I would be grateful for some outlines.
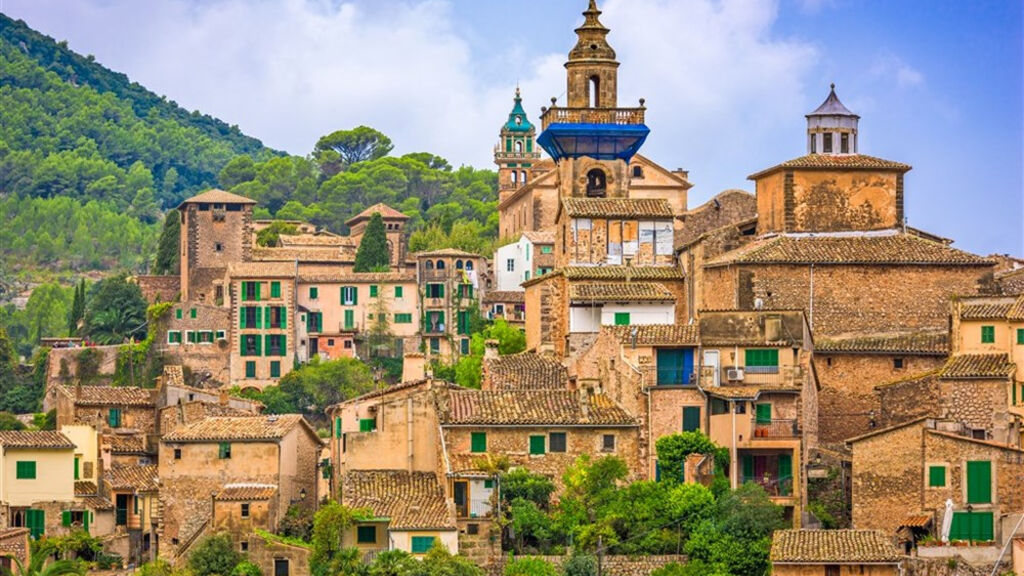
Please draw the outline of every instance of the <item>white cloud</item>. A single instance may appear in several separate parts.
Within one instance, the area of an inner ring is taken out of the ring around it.
[[[905,89],[923,87],[925,83],[925,78],[923,74],[895,54],[885,53],[878,56],[869,71],[870,75],[881,80],[893,80],[898,88]]]

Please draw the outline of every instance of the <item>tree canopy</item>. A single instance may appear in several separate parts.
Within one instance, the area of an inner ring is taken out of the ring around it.
[[[390,260],[390,254],[383,219],[379,212],[374,212],[366,226],[356,253],[353,272],[380,272],[389,270]]]
[[[145,338],[147,333],[147,304],[138,285],[129,281],[125,273],[103,279],[94,285],[90,292],[84,319],[85,325],[85,333],[92,341],[103,344],[113,344],[120,343],[130,338],[141,340]]]
[[[390,138],[375,129],[365,126],[360,126],[350,130],[338,130],[322,137],[318,141],[314,149],[314,155],[320,164],[325,174],[329,176],[337,173],[356,163],[378,159],[388,155],[393,148]]]

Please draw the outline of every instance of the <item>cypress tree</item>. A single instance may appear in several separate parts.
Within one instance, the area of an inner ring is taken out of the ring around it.
[[[85,310],[85,280],[83,277],[74,289],[73,302],[69,313],[68,328],[68,335],[72,337],[75,336],[78,330],[78,325],[84,316]]]
[[[166,215],[158,245],[156,258],[153,267],[153,274],[179,274],[179,250],[180,216],[177,210],[170,210]]]
[[[390,251],[388,247],[385,228],[381,214],[375,211],[367,225],[356,254],[353,270],[357,272],[388,271],[390,262]]]

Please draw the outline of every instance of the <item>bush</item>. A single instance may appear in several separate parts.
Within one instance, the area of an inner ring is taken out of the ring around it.
[[[104,552],[100,552],[96,554],[95,560],[98,570],[111,570],[120,569],[123,565],[123,557],[117,554],[109,554]]]
[[[540,558],[525,557],[513,558],[506,564],[503,572],[504,576],[558,576],[558,572],[554,565]]]
[[[226,575],[231,574],[234,569],[241,561],[242,557],[235,549],[231,537],[225,533],[220,533],[203,538],[197,543],[189,559],[188,565],[196,576]]]
[[[289,507],[284,518],[281,521],[278,528],[278,532],[283,536],[290,538],[296,538],[305,542],[310,542],[313,526],[313,513],[310,509],[293,505]]]
[[[258,565],[249,561],[242,561],[234,568],[230,574],[230,576],[263,576],[262,571]]]
[[[597,572],[597,562],[595,557],[590,555],[581,554],[574,552],[570,558],[563,564],[563,576],[596,576]]]
[[[138,576],[172,576],[174,572],[173,567],[168,562],[158,559],[144,564],[139,567]]]

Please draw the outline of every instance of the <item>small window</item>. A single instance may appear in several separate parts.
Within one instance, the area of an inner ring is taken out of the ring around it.
[[[567,435],[563,432],[553,432],[549,434],[548,447],[548,451],[554,453],[563,453],[567,451]]]
[[[371,298],[375,298],[378,297],[378,293],[379,287],[376,285],[370,285],[369,290],[369,294]]]
[[[214,248],[215,252],[219,252],[217,253],[223,252],[223,244],[219,242],[215,242]]]
[[[644,178],[644,175],[642,166],[637,165],[632,167],[632,177],[635,178],[640,179]]]
[[[231,443],[227,442],[221,442],[219,445],[219,459],[231,459]]]
[[[359,419],[360,432],[372,432],[376,430],[376,419]]]
[[[377,541],[377,526],[357,526],[357,544],[375,544]]]
[[[946,470],[945,466],[937,465],[929,467],[929,472],[928,487],[946,487]]]
[[[602,452],[615,452],[616,439],[615,435],[611,434],[606,434],[602,436]]]
[[[221,330],[217,330],[219,331],[216,331],[216,339],[219,340],[225,340],[225,331]]]
[[[36,479],[36,461],[16,461],[16,479]]]
[[[544,254],[551,254],[553,250],[553,246],[547,245],[543,246],[541,246],[541,253]]]
[[[1017,345],[1024,345],[1024,328],[1018,328],[1016,331],[1016,341]]]
[[[395,286],[394,289],[394,298],[399,299],[403,298],[403,286]]]
[[[849,133],[842,133],[840,137],[840,152],[844,154],[849,153]]]
[[[897,370],[900,370],[904,368],[904,359],[900,357],[896,357],[898,358],[893,358],[893,368]]]
[[[247,361],[245,364],[245,377],[251,379],[256,377],[256,365],[255,361]]]
[[[182,336],[180,331],[168,331],[168,344],[181,344]]]
[[[510,258],[511,259],[507,259],[506,264],[506,270],[509,272],[514,272],[515,270],[515,260]]]
[[[274,558],[274,576],[290,576],[289,560],[285,558]]]
[[[994,326],[981,326],[981,343],[995,343],[995,333]]]
[[[476,453],[483,453],[487,451],[487,437],[485,432],[473,432],[471,435],[471,452]]]
[[[460,353],[463,355],[470,355],[470,339],[466,338],[462,338],[460,342]]]
[[[318,287],[310,287],[309,290],[309,299],[314,300],[318,299]]]
[[[108,423],[110,427],[114,428],[118,428],[121,426],[122,418],[122,414],[120,409],[115,408],[111,408],[108,413]]]
[[[833,149],[833,133],[823,133],[823,153],[832,153]]]
[[[626,326],[630,325],[630,312],[616,312],[614,315],[614,325],[619,326]]]
[[[466,525],[466,531],[467,535],[475,535],[479,534],[479,524],[475,523],[470,523]]]
[[[605,197],[607,192],[606,174],[600,168],[594,168],[587,173],[587,177],[586,196],[591,197]]]
[[[183,317],[183,309],[179,308],[175,310],[176,319],[182,319]]]
[[[178,460],[180,460],[182,456],[182,452],[181,448],[174,448],[173,453],[173,459]]]
[[[279,281],[271,282],[271,298],[281,298],[281,284]]]
[[[808,137],[810,137],[810,154],[817,154],[817,134],[812,134]]]
[[[426,287],[426,296],[429,298],[444,298],[444,284],[436,283],[429,283]]]
[[[433,354],[438,354],[440,350],[440,338],[430,338],[430,352]]]
[[[242,518],[248,518],[250,515],[250,503],[241,503],[241,509],[240,513]]]
[[[247,541],[242,541],[240,544],[240,550],[243,552],[247,552],[249,549],[249,542]]]
[[[546,450],[545,442],[546,440],[545,436],[539,435],[529,437],[529,455],[541,455],[545,454]]]
[[[281,375],[281,365],[280,361],[270,361],[270,378],[279,378]]]
[[[433,536],[413,536],[411,539],[411,553],[416,554],[427,554],[433,546],[435,539]]]
[[[351,349],[353,344],[351,340],[345,340],[343,346],[344,349]]]

